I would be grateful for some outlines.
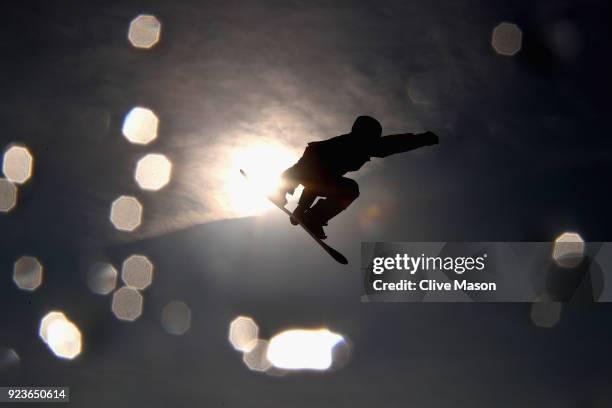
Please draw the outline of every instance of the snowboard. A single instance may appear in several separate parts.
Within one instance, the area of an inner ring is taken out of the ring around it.
[[[304,231],[306,231],[322,249],[326,251],[333,259],[339,263],[345,265],[349,263],[345,256],[335,249],[328,245],[311,232],[296,216],[293,220],[297,221]],[[288,209],[274,201],[270,197],[266,195],[266,198],[287,215],[287,216],[292,217],[292,213]],[[248,182],[249,178],[244,170],[240,169],[241,174]]]

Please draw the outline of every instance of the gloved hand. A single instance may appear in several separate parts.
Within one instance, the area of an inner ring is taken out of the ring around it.
[[[423,137],[426,143],[426,145],[434,145],[439,143],[439,139],[437,135],[430,131],[428,131],[423,133],[419,134],[419,136]]]

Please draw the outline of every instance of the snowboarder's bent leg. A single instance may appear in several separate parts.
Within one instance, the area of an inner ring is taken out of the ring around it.
[[[290,219],[291,224],[296,225],[299,223],[293,218],[296,217],[302,219],[305,213],[312,205],[317,197],[317,193],[311,189],[307,187],[305,187],[298,201],[298,206],[293,210],[293,215]]]
[[[354,180],[343,177],[339,178],[320,182],[317,187],[317,194],[325,198],[318,201],[307,213],[309,219],[321,225],[326,225],[328,221],[337,215],[349,206],[359,195],[359,189],[358,185]]]

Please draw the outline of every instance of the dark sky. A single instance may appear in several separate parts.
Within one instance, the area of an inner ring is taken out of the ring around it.
[[[17,208],[1,217],[0,347],[12,347],[22,358],[18,370],[0,372],[0,385],[71,385],[74,406],[286,406],[551,407],[603,407],[611,404],[608,306],[564,304],[560,323],[549,330],[532,324],[529,304],[360,304],[359,250],[361,241],[550,241],[564,231],[577,231],[588,241],[609,241],[610,107],[610,5],[604,1],[310,1],[238,2],[216,1],[58,1],[15,2],[4,6],[0,45],[2,52],[0,147],[15,143],[27,145],[35,157],[34,178],[19,189]],[[436,131],[441,145],[371,164],[358,175],[361,198],[327,228],[330,242],[349,257],[349,267],[334,265],[306,235],[291,228],[278,211],[256,217],[238,218],[214,199],[224,184],[219,175],[229,165],[218,152],[254,140],[272,140],[299,151],[309,141],[347,133],[356,115],[370,114],[382,121],[384,133]],[[226,340],[229,322],[240,313],[254,317],[266,338],[289,327],[327,327],[346,335],[354,345],[351,361],[339,371],[323,374],[302,373],[281,378],[250,372]],[[100,259],[118,265],[132,253],[145,253],[155,265],[154,285],[145,290],[144,315],[134,323],[119,322],[110,311],[110,298],[92,294],[86,286],[87,268]],[[84,333],[84,354],[70,363],[56,359],[36,334],[41,316],[54,308],[64,310]],[[135,161],[147,152],[165,153],[174,163],[172,183],[157,193],[142,192],[132,178]],[[153,109],[160,118],[160,137],[150,146],[132,146],[120,135],[124,115],[138,104]],[[109,205],[120,193],[138,196],[145,208],[143,226],[132,235],[116,231],[108,220]],[[125,38],[129,23],[138,13],[154,13],[162,23],[161,42],[148,51],[133,49]],[[31,294],[17,289],[10,278],[14,260],[25,254],[37,256],[46,268],[43,286]],[[159,324],[161,307],[174,298],[188,302],[193,314],[191,330],[184,336],[168,336]],[[515,22],[523,32],[523,48],[513,58],[497,55],[490,44],[492,29],[503,21]],[[380,215],[368,223],[358,222],[375,205]]]

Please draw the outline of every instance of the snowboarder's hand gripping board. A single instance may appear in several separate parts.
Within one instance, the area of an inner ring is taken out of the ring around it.
[[[307,227],[296,217],[292,217],[292,213],[283,206],[282,203],[278,202],[270,197],[266,196],[270,202],[271,202],[277,207],[294,220],[325,250],[333,259],[342,264],[348,264],[346,257],[336,250],[325,243],[320,239]],[[241,168],[240,173],[245,179],[249,180],[248,175]]]

